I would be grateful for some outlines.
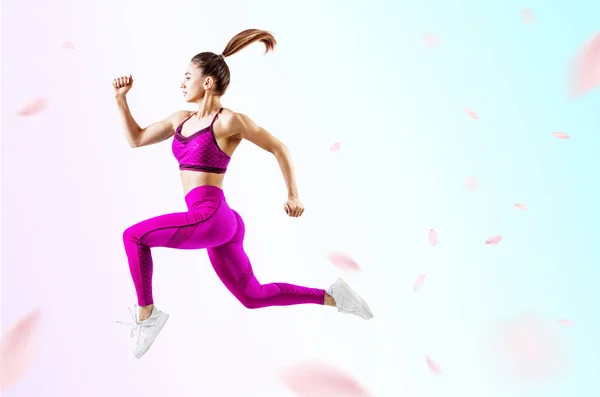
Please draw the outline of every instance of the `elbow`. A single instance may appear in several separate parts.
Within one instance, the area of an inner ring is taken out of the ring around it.
[[[281,143],[279,144],[273,148],[272,147],[271,153],[277,157],[282,156],[280,155],[285,155],[289,154],[289,152],[288,148],[285,144]]]

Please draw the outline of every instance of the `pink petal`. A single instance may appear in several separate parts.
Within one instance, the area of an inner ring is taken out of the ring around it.
[[[431,371],[432,372],[436,374],[441,374],[441,369],[439,365],[428,356],[426,356],[426,361],[427,365]]]
[[[474,119],[479,120],[478,116],[471,110],[466,108],[463,108],[463,110],[466,114]]]
[[[429,230],[428,239],[431,245],[435,247],[437,245],[438,241],[438,236],[435,230],[433,229]]]
[[[474,191],[475,190],[479,187],[479,183],[477,179],[474,177],[469,177],[465,182],[465,184],[468,190]]]
[[[72,42],[68,41],[64,41],[60,44],[62,44],[62,48],[67,49],[74,49],[74,46]]]
[[[49,104],[50,100],[47,98],[37,98],[28,102],[17,111],[17,116],[30,116],[41,112],[46,109]]]
[[[349,256],[343,253],[339,252],[333,252],[328,255],[329,261],[336,267],[343,270],[360,271],[360,268],[356,261],[355,261]]]
[[[523,315],[495,327],[490,335],[491,357],[498,368],[520,380],[531,381],[547,380],[563,373],[566,368],[566,361],[567,357],[558,337],[555,333],[555,329],[550,322],[546,322],[534,315]]]
[[[526,210],[528,209],[527,205],[523,204],[514,204],[515,208],[522,210]]]
[[[430,34],[425,35],[424,39],[425,43],[426,46],[432,48],[437,47],[439,44],[439,40],[437,36],[433,34],[429,33]]]
[[[293,365],[280,372],[279,377],[282,382],[294,393],[299,396],[306,397],[369,397],[369,393],[353,378],[340,370],[319,362],[308,362],[306,363]]]
[[[491,237],[487,240],[486,240],[485,244],[491,245],[495,245],[499,243],[503,238],[502,236],[495,236]]]
[[[341,146],[342,145],[338,142],[334,143],[329,149],[331,152],[335,152],[339,150]]]
[[[562,132],[553,132],[555,133],[551,133],[551,136],[555,137],[559,139],[568,139],[571,137],[567,134]]]
[[[421,287],[425,280],[426,275],[424,274],[422,274],[414,281],[413,286],[413,291],[415,291],[415,292]]]
[[[18,382],[28,370],[35,356],[37,345],[37,339],[39,326],[41,319],[41,311],[37,309],[26,315],[13,325],[3,337],[0,341],[0,385],[1,391],[6,391]]]
[[[574,324],[569,320],[567,319],[558,319],[557,322],[558,323],[562,325],[564,325],[569,326]]]
[[[571,66],[570,93],[572,97],[579,97],[587,93],[600,84],[600,32],[594,36],[581,48],[578,54],[574,59]]]
[[[533,13],[531,9],[527,8],[521,10],[521,15],[525,23],[529,24],[533,24],[535,21]]]

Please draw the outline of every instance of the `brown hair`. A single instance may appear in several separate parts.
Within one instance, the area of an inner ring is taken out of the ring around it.
[[[215,80],[215,89],[218,95],[224,94],[230,82],[230,72],[224,58],[234,54],[251,44],[257,41],[261,42],[266,46],[265,54],[270,50],[272,51],[277,43],[273,35],[269,32],[263,30],[253,29],[248,29],[239,33],[232,38],[226,46],[221,55],[210,52],[203,52],[196,55],[190,61],[201,69],[204,76],[212,76]]]

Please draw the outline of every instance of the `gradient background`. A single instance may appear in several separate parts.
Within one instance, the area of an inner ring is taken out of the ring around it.
[[[598,29],[600,6],[588,1],[466,1],[445,0],[397,1],[146,1],[136,0],[74,1],[11,0],[2,2],[2,329],[40,305],[45,315],[40,352],[31,370],[6,396],[293,396],[277,378],[278,369],[297,360],[321,359],[350,373],[377,397],[598,396],[600,271],[597,245],[598,203],[598,91],[576,101],[567,100],[568,67],[574,54]],[[287,218],[282,210],[287,192],[275,159],[248,142],[234,156],[224,187],[230,205],[244,216],[248,232],[245,246],[260,282],[282,281],[325,288],[340,274],[368,301],[376,317],[370,322],[313,306],[246,310],[221,286],[204,252],[155,249],[155,300],[172,318],[143,360],[134,360],[126,329],[114,322],[129,319],[126,307],[136,301],[121,238],[124,228],[143,219],[186,209],[170,142],[131,151],[124,139],[112,93],[111,78],[131,73],[136,81],[128,99],[135,119],[145,125],[189,106],[182,101],[179,85],[190,57],[201,51],[221,52],[230,37],[247,28],[272,30],[280,45],[265,57],[260,43],[227,59],[233,80],[223,105],[248,115],[287,144],[292,152],[306,214],[300,219]],[[486,328],[524,312],[534,312],[548,319],[569,318],[573,327],[557,327],[558,338],[568,347],[569,372],[548,382],[524,384],[498,373],[480,353]],[[326,253],[342,249],[361,263],[362,273],[343,274],[328,263]],[[53,100],[47,111],[25,119],[14,114],[25,101],[43,95]],[[443,376],[431,375],[424,362],[426,353],[442,365]],[[536,24],[525,24],[519,13],[523,7],[533,8]],[[439,48],[427,48],[422,37],[429,32],[440,37]],[[467,191],[464,181],[473,175],[481,182],[478,191]],[[439,233],[439,245],[433,249],[426,239],[431,227]],[[411,283],[423,272],[427,281],[416,294]],[[492,234],[505,236],[497,247],[483,244]],[[557,140],[549,135],[557,130],[572,135],[570,140]],[[464,115],[464,106],[478,113],[479,121]],[[61,49],[62,40],[73,41],[76,50]],[[327,150],[337,140],[343,145],[338,153]],[[529,211],[516,211],[514,203],[527,203]]]

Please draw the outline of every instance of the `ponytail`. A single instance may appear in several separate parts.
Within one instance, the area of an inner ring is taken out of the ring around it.
[[[265,54],[269,51],[273,51],[275,46],[277,43],[273,35],[269,32],[257,29],[248,29],[239,33],[229,41],[222,53],[223,58],[234,54],[253,43],[259,41],[263,43],[266,47]]]

